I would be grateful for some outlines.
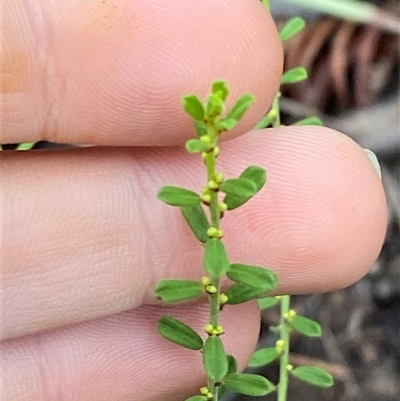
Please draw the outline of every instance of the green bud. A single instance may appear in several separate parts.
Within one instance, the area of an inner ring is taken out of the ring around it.
[[[276,345],[275,346],[278,352],[281,353],[283,352],[285,346],[285,342],[281,339],[276,341]]]
[[[213,180],[210,180],[207,185],[208,188],[212,190],[215,190],[219,188],[219,184]]]
[[[205,287],[206,292],[210,294],[214,294],[218,291],[216,287],[214,285],[210,284]]]

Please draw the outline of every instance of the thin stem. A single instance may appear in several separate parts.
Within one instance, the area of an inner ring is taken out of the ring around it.
[[[280,111],[279,98],[281,97],[281,93],[279,92],[278,92],[274,99],[271,109],[273,112],[274,117],[272,122],[272,126],[275,127],[279,127],[281,124]]]
[[[283,350],[280,357],[280,372],[278,390],[278,401],[287,401],[288,377],[289,373],[287,369],[289,362],[290,333],[290,326],[286,320],[285,315],[286,317],[290,309],[290,295],[285,295],[281,297],[280,325],[280,339],[283,345]]]
[[[263,4],[265,8],[269,10],[270,6],[270,0],[262,0],[262,4]]]
[[[218,191],[211,191],[210,213],[211,217],[211,225],[216,228],[219,229],[220,214],[218,206]],[[207,154],[206,162],[207,166],[207,177],[208,181],[213,180],[216,174],[216,157],[213,150]],[[213,127],[208,127],[208,134],[214,146],[217,147],[217,141],[218,137],[216,132]]]
[[[211,277],[213,285],[217,288],[217,292],[210,295],[210,324],[216,328],[219,324],[220,300],[220,277]],[[209,204],[210,214],[211,226],[220,229],[220,211],[218,205],[218,191],[210,191],[211,198],[210,205]],[[216,156],[213,150],[207,154],[206,160],[207,172],[207,178],[208,182],[215,179],[217,173],[216,168]],[[219,388],[212,379],[208,379],[209,386],[213,395],[213,401],[218,401]],[[208,134],[212,142],[214,148],[217,147],[218,134],[213,127],[208,127]]]

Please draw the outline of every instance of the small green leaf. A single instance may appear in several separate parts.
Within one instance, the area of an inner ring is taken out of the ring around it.
[[[275,347],[270,347],[272,348],[265,348],[255,351],[252,356],[248,364],[249,367],[260,367],[269,364],[279,358],[279,353]]]
[[[196,95],[188,95],[183,97],[183,106],[185,111],[196,120],[200,121],[204,120],[204,114],[205,116],[204,108],[201,101],[200,100]]]
[[[163,280],[159,282],[154,292],[155,296],[161,300],[165,302],[178,302],[186,300],[194,299],[200,296],[204,293],[204,287],[199,281],[170,279],[171,280]]]
[[[251,106],[255,99],[253,95],[249,94],[243,94],[237,101],[231,110],[227,113],[226,118],[227,119],[233,119],[237,121],[239,121],[246,112],[250,106]]]
[[[309,337],[320,337],[322,334],[322,329],[319,323],[313,320],[303,316],[295,316],[290,322],[291,326],[297,331]]]
[[[234,373],[227,375],[224,379],[225,385],[230,389],[239,393],[252,396],[261,396],[266,395],[270,393],[275,390],[275,386],[263,376],[254,374],[238,373],[240,374]]]
[[[262,310],[270,308],[278,304],[279,302],[279,300],[274,297],[265,297],[267,298],[262,298],[258,300],[258,302],[260,310]]]
[[[227,85],[225,81],[217,81],[213,83],[212,88],[212,93],[216,95],[222,100],[224,101],[227,97],[229,92],[228,89]]]
[[[17,146],[15,150],[18,151],[25,151],[30,150],[34,147],[35,143],[36,142],[32,142],[28,143],[21,143]]]
[[[215,125],[215,129],[218,131],[229,131],[233,129],[236,125],[238,121],[232,118],[231,118],[229,119],[225,119],[219,122]]]
[[[207,397],[202,395],[195,395],[197,396],[193,396],[185,400],[186,401],[206,401],[207,399]]]
[[[262,189],[266,182],[266,170],[263,168],[259,166],[255,165],[251,165],[244,170],[240,176],[240,178],[245,178],[250,180],[253,181],[256,186],[257,192]]]
[[[281,80],[281,84],[292,84],[300,82],[308,78],[307,70],[303,67],[296,67],[294,68],[289,70],[285,72],[282,76]]]
[[[228,179],[222,182],[219,189],[223,192],[241,197],[252,197],[257,191],[256,185],[252,180],[245,178],[238,178],[234,179]]]
[[[290,39],[296,35],[302,30],[303,30],[306,24],[305,20],[303,18],[299,17],[294,17],[289,20],[286,23],[282,28],[279,33],[279,34],[281,41],[286,41]]]
[[[264,289],[257,288],[245,285],[241,283],[235,283],[226,290],[225,294],[227,295],[228,299],[227,303],[231,305],[243,303],[266,295],[267,291]]]
[[[198,139],[191,139],[187,141],[185,145],[186,148],[189,153],[200,153],[209,149],[209,145],[206,144]]]
[[[299,379],[315,386],[322,387],[331,387],[334,383],[333,377],[329,373],[322,369],[312,366],[301,366],[291,371],[292,375]]]
[[[236,373],[237,371],[238,365],[236,360],[234,356],[233,358],[233,355],[227,355],[228,363],[228,373]]]
[[[275,288],[278,283],[278,278],[275,273],[268,269],[261,267],[257,266],[253,266],[242,264],[231,264],[229,269],[226,274],[230,280],[247,285],[251,287],[263,289],[268,292]]]
[[[255,194],[259,192],[264,185],[266,181],[266,170],[256,165],[252,165],[245,169],[239,177],[239,179],[244,179],[249,180],[253,182],[255,186],[255,191],[252,193],[249,192],[247,195],[242,195],[240,196],[236,194],[228,193],[224,199],[224,202],[228,205],[228,210],[232,210],[242,205],[252,198]]]
[[[205,370],[207,374],[212,380],[221,381],[228,372],[228,360],[224,350],[223,342],[219,336],[214,336],[214,335],[207,338],[204,344],[203,351],[203,363]]]
[[[207,234],[207,230],[209,227],[209,223],[203,208],[200,203],[194,206],[186,206],[181,208],[182,213],[192,231],[200,242],[206,243],[209,238]]]
[[[201,337],[190,327],[184,323],[179,320],[169,316],[165,316],[160,318],[158,322],[158,332],[165,338],[174,343],[182,346],[189,349],[195,350],[199,350],[203,348],[203,341]]]
[[[227,355],[228,363],[228,374],[231,373],[236,373],[237,371],[237,362],[235,358],[231,355]],[[227,387],[222,383],[219,387],[219,399],[222,399],[224,395],[227,391]]]
[[[223,113],[224,109],[224,102],[219,96],[215,94],[211,94],[208,98],[206,108],[206,113],[207,117],[211,117],[212,118],[218,116],[219,116]]]
[[[195,126],[196,132],[198,136],[199,137],[200,137],[207,134],[207,128],[206,124],[202,121],[195,120]]]
[[[262,129],[269,127],[273,122],[276,117],[275,117],[268,113],[268,114],[263,117],[260,121],[259,124],[258,122],[254,128],[255,130]]]
[[[323,122],[319,117],[315,116],[310,116],[312,117],[308,117],[294,123],[293,125],[298,125],[296,126],[303,125],[310,125],[323,126]]]
[[[163,186],[159,191],[157,195],[158,199],[170,205],[175,206],[190,206],[202,203],[199,195],[193,191],[178,187],[170,186]]]
[[[205,247],[204,260],[204,264],[205,270],[209,273],[214,277],[219,277],[228,271],[230,264],[227,255],[225,247],[223,243],[220,239],[214,238],[207,240]]]

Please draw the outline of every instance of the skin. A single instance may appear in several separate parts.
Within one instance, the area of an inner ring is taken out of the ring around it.
[[[201,330],[207,320],[207,305],[200,304],[169,307],[156,304],[152,292],[156,283],[164,277],[200,278],[202,250],[181,218],[179,211],[156,200],[157,189],[168,184],[198,189],[204,181],[204,168],[198,158],[188,155],[181,145],[194,134],[191,119],[181,111],[180,97],[190,92],[205,96],[214,80],[224,78],[231,88],[230,102],[246,91],[254,94],[258,101],[221,146],[219,167],[229,177],[237,176],[249,164],[259,164],[269,171],[266,188],[244,207],[224,217],[225,241],[231,260],[272,267],[281,278],[279,293],[308,293],[330,291],[350,285],[365,275],[379,254],[386,230],[386,203],[380,179],[362,149],[346,136],[326,128],[296,126],[248,133],[268,109],[277,90],[282,69],[282,50],[273,22],[257,0],[184,1],[97,0],[43,1],[4,0],[2,83],[2,144],[43,140],[99,146],[60,151],[2,152],[2,359],[3,401],[178,401],[196,393],[204,383],[200,354],[172,345],[156,334],[156,318],[170,313]],[[222,314],[227,352],[234,353],[243,369],[257,343],[259,319],[255,303],[226,308]]]

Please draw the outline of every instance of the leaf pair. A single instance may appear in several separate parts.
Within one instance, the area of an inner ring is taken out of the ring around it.
[[[220,189],[227,194],[224,199],[229,211],[237,208],[245,203],[261,190],[266,181],[266,170],[256,165],[252,165],[245,169],[239,177],[240,178],[226,180],[221,184]]]

